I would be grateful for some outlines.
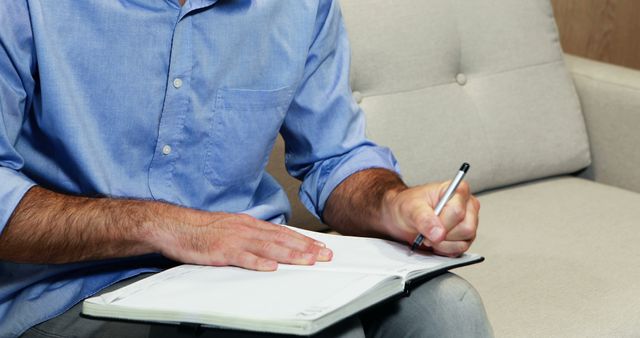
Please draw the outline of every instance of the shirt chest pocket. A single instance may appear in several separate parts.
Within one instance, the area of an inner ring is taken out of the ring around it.
[[[248,183],[259,178],[263,171],[294,92],[288,87],[271,90],[255,90],[223,88],[218,90],[210,121],[207,149],[204,168],[205,175],[213,185],[233,185],[243,183]]]

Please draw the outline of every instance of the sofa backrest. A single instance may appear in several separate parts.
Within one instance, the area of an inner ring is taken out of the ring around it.
[[[467,178],[475,192],[541,178],[575,172],[590,165],[589,147],[583,117],[572,81],[565,67],[552,10],[549,0],[406,0],[400,1],[378,0],[341,0],[341,6],[352,48],[351,83],[355,98],[367,115],[367,136],[376,142],[390,147],[397,156],[405,181],[410,185],[450,179],[462,162],[467,161],[473,166]],[[295,199],[295,185],[276,169],[281,163],[269,166],[273,175],[286,185],[291,199]],[[309,217],[295,204],[293,224],[309,224]],[[275,152],[282,152],[280,143]]]

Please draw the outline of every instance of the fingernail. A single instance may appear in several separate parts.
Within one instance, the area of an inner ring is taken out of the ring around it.
[[[440,227],[434,227],[430,232],[428,236],[429,240],[433,242],[438,242],[440,238],[443,234],[443,229]]]
[[[316,246],[323,247],[323,248],[327,246],[323,243],[318,241],[315,241],[314,243]]]
[[[331,250],[326,248],[322,248],[319,252],[318,258],[323,261],[327,261],[331,260],[333,254]]]

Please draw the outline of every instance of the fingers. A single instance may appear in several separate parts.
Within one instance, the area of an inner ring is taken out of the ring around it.
[[[447,232],[451,231],[455,227],[465,219],[467,203],[470,198],[469,185],[463,180],[458,187],[455,193],[447,203],[443,209],[439,216]]]
[[[469,249],[476,237],[477,229],[479,221],[478,215],[480,206],[479,201],[474,197],[472,195],[467,203],[465,218],[447,234],[445,241],[444,241],[433,246],[433,252],[440,255],[452,257],[456,257],[461,255]]]
[[[333,255],[330,249],[326,248],[324,244],[301,234],[284,226],[279,225],[259,220],[247,215],[238,215],[238,218],[243,225],[233,230],[240,235],[241,239],[235,246],[240,249],[252,255],[241,255],[242,259],[239,258],[241,264],[248,264],[241,267],[252,269],[256,266],[269,265],[263,261],[255,262],[253,256],[272,262],[289,264],[306,265],[311,265],[319,261],[330,261]]]
[[[414,228],[425,237],[431,245],[439,243],[445,239],[445,235],[465,219],[466,211],[466,205],[470,197],[470,190],[468,184],[463,180],[458,187],[455,193],[447,203],[437,218],[433,209],[434,209],[440,199],[444,198],[444,193],[451,182],[444,182],[438,186],[430,185],[423,186],[416,189],[416,196],[411,196],[408,202],[404,203],[409,206],[400,211],[410,215],[410,226]]]
[[[279,231],[285,233],[291,237],[296,238],[308,243],[313,243],[318,246],[325,247],[324,243],[311,238],[281,225],[268,222],[257,219],[247,215],[244,216],[251,218],[251,223],[256,226],[262,228],[266,230]]]
[[[416,200],[417,204],[413,206],[409,216],[411,225],[414,228],[427,239],[429,243],[438,243],[445,239],[446,230],[440,219],[435,214],[432,208],[422,201]],[[409,240],[412,242],[416,238],[413,234]]]
[[[475,239],[479,222],[478,214],[479,210],[479,203],[475,197],[471,197],[467,203],[465,216],[461,222],[452,229],[446,236],[446,240],[451,241],[471,241],[471,242]]]
[[[215,212],[188,211],[184,214],[184,223],[179,226],[173,227],[171,234],[159,250],[166,257],[185,263],[218,266],[236,266],[249,269],[263,271],[271,271],[276,270],[279,263],[311,265],[319,261],[330,261],[334,253],[323,244],[286,227],[265,222],[244,214],[234,214]]]
[[[466,241],[444,241],[432,247],[433,252],[439,255],[451,257],[457,257],[461,255],[468,250],[470,246],[470,242]]]
[[[248,243],[246,250],[258,256],[276,261],[280,263],[303,265],[313,265],[317,259],[317,254],[292,249],[268,240],[256,240]]]
[[[333,255],[331,250],[326,248],[324,244],[309,237],[303,235],[286,227],[262,221],[257,220],[255,231],[250,231],[246,234],[249,238],[259,241],[251,244],[259,248],[266,243],[272,243],[288,251],[277,249],[270,244],[266,247],[273,250],[258,250],[252,247],[251,251],[258,254],[266,254],[273,252],[273,256],[268,256],[282,263],[297,264],[312,264],[318,261],[330,261]]]
[[[276,271],[278,264],[276,261],[260,257],[252,253],[244,251],[238,251],[237,253],[229,257],[228,265],[231,265],[248,269],[260,271]]]
[[[444,182],[437,185],[431,184],[406,190],[402,197],[402,202],[397,211],[405,216],[399,218],[406,220],[400,224],[400,228],[413,229],[425,236],[423,249],[431,247],[433,252],[446,256],[458,256],[467,250],[475,238],[478,222],[479,203],[475,197],[471,195],[469,185],[463,181],[458,187],[454,194],[445,206],[439,216],[435,215],[434,209],[446,190],[450,182]],[[402,237],[407,239],[412,243],[416,236],[407,230]]]
[[[264,221],[263,221],[244,214],[239,216],[243,218],[247,225],[260,228],[261,229],[269,231],[274,231],[282,236],[285,236],[287,240],[293,240],[298,239],[293,243],[300,246],[298,248],[306,247],[312,245],[320,246],[321,247],[327,246],[321,242],[309,237],[290,229],[285,226]]]
[[[436,243],[442,241],[446,233],[446,230],[440,220],[435,214],[432,205],[432,201],[438,198],[432,193],[437,191],[437,185],[431,184],[405,190],[397,195],[388,209],[393,216],[390,217],[392,225],[389,230],[392,236],[404,240],[412,244],[418,232],[425,237],[425,242],[429,243],[433,242]]]

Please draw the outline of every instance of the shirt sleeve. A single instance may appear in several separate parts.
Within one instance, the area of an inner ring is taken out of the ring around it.
[[[339,6],[337,1],[320,1],[313,40],[307,57],[303,79],[293,100],[281,130],[285,143],[285,163],[289,174],[303,181],[298,195],[302,202],[316,217],[321,217],[327,200],[333,190],[347,177],[359,171],[370,168],[385,168],[399,173],[396,159],[388,148],[378,146],[365,137],[365,122],[363,112],[353,99],[349,83],[350,49]]]
[[[36,184],[21,172],[25,161],[16,150],[14,146],[18,137],[25,115],[31,106],[35,85],[35,57],[32,32],[26,2],[22,1],[10,1],[2,4],[3,12],[0,16],[0,202],[0,235],[15,208],[27,191]]]

